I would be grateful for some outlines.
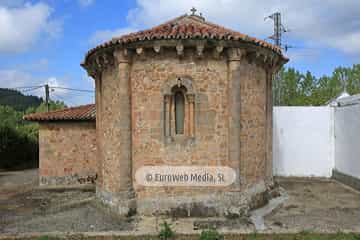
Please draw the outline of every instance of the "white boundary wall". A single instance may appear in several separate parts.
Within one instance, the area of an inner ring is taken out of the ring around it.
[[[335,136],[335,169],[340,172],[353,177],[360,179],[360,104],[355,104],[357,105],[353,105],[338,107],[334,108]]]
[[[273,122],[273,167],[274,175],[279,176],[317,177],[331,177],[333,169],[335,165],[334,156],[333,119],[333,108],[326,106],[324,107],[274,107]]]

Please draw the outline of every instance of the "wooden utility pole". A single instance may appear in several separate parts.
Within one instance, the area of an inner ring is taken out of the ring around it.
[[[49,112],[49,85],[47,84],[45,84],[45,97],[46,111]]]

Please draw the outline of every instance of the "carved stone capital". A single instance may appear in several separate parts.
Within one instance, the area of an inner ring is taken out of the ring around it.
[[[82,64],[82,65],[87,71],[88,75],[94,78],[95,79],[99,79],[99,76],[100,78],[102,72],[107,68],[114,65],[114,58],[111,52],[102,52],[100,53],[99,53],[87,60],[86,64]]]
[[[252,51],[247,53],[247,59],[250,64],[255,64],[259,66],[265,66],[265,64],[264,59],[265,55],[257,51]]]
[[[241,60],[244,56],[246,52],[244,49],[236,48],[228,48],[227,51],[228,61],[241,61]]]
[[[117,64],[122,63],[129,63],[130,61],[130,54],[128,50],[127,49],[119,48],[120,49],[115,49],[113,54],[115,59],[116,59]]]
[[[141,47],[137,48],[136,47],[136,51],[137,55],[141,55],[144,54],[144,49]]]
[[[203,57],[203,53],[205,46],[204,42],[200,41],[198,43],[197,41],[196,47],[196,51],[197,57]]]
[[[213,57],[217,59],[219,58],[221,53],[222,53],[224,48],[223,44],[220,44],[216,46],[213,50]]]
[[[153,48],[156,53],[160,53],[161,49],[161,46],[158,44],[157,44],[153,46]]]
[[[166,104],[170,103],[171,97],[171,95],[169,94],[165,94],[164,97],[164,101]]]
[[[87,71],[88,75],[96,80],[99,79],[100,79],[101,73],[102,72],[98,69],[96,67],[87,65],[88,66],[84,66],[84,67]]]
[[[187,99],[189,103],[194,103],[195,99],[195,95],[193,94],[187,94],[186,97],[187,95]]]
[[[95,62],[97,66],[101,71],[110,66],[114,64],[114,58],[111,53],[107,52],[102,52],[104,53],[97,54],[95,57]]]
[[[181,56],[184,54],[184,47],[182,43],[178,43],[176,46],[176,50],[178,55]]]

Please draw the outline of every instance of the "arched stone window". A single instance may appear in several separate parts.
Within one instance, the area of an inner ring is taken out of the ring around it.
[[[182,86],[181,87],[175,86],[174,86],[172,90],[173,94],[174,110],[175,132],[175,134],[184,134],[185,114],[185,98],[184,94],[186,94],[186,88]]]
[[[185,106],[185,100],[183,95],[181,92],[177,92],[176,94],[175,92],[175,130],[176,134],[183,134],[184,132],[184,124]]]
[[[189,80],[183,80],[177,77],[176,82],[172,81],[166,86],[164,97],[164,131],[167,142],[171,142],[174,140],[181,139],[189,137],[194,137],[194,96],[191,81],[189,85]]]

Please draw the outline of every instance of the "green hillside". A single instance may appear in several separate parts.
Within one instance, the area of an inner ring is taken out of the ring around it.
[[[10,89],[0,88],[0,105],[7,106],[9,106],[13,108],[18,111],[24,111],[30,107],[32,107],[36,108],[42,103],[43,99],[36,96],[28,96],[23,94],[19,91]]]

